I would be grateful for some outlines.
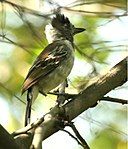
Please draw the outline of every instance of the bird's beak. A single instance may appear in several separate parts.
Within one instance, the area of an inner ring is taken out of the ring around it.
[[[75,28],[74,31],[74,35],[82,32],[86,30],[87,29],[81,28]]]

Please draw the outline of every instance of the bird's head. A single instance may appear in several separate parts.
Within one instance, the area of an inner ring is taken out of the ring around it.
[[[59,36],[68,40],[72,42],[73,42],[73,36],[84,31],[86,29],[82,28],[76,28],[69,20],[69,19],[62,14],[58,13],[59,14],[56,14],[55,18],[54,16],[51,22],[51,24],[53,28],[54,32],[55,30],[59,39]]]
[[[55,14],[57,15],[53,18],[51,23],[53,27],[57,30],[65,37],[66,37],[67,40],[69,40],[73,41],[73,39],[72,39],[74,35],[84,31],[86,29],[82,28],[75,28],[75,27],[69,20],[69,19],[62,14],[58,13],[59,14]]]

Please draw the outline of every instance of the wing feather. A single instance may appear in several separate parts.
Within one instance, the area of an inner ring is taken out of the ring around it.
[[[58,67],[62,61],[66,58],[68,50],[68,47],[65,45],[60,44],[56,42],[55,44],[55,42],[53,43],[48,45],[40,54],[35,61],[30,69],[26,78],[23,84],[22,90],[22,94],[32,86],[38,82],[40,78],[43,78],[44,77],[53,71],[54,71],[54,69]]]

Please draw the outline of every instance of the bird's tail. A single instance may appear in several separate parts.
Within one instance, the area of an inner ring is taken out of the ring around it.
[[[39,92],[37,87],[33,86],[34,87],[29,88],[27,92],[27,103],[25,115],[25,126],[26,126],[30,123],[31,115],[32,104],[35,100],[37,97]]]
[[[27,103],[25,115],[25,126],[27,126],[30,122],[31,114],[32,100],[32,93],[30,89],[29,89],[27,93]]]

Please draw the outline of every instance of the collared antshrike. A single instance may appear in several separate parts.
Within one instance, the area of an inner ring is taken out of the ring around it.
[[[25,119],[25,125],[26,125],[31,122],[30,121],[31,109],[32,104],[37,97],[39,92],[45,95],[50,91],[55,88],[59,85],[64,82],[71,71],[74,61],[74,51],[73,36],[78,33],[82,32],[86,29],[80,28],[75,28],[70,22],[68,18],[61,14],[56,14],[56,16],[52,18],[51,24],[47,25],[46,27],[46,31],[45,31],[47,39],[49,43],[49,44],[39,55],[36,59],[29,71],[23,84],[22,91],[22,95],[26,90],[27,92],[27,103]]]

